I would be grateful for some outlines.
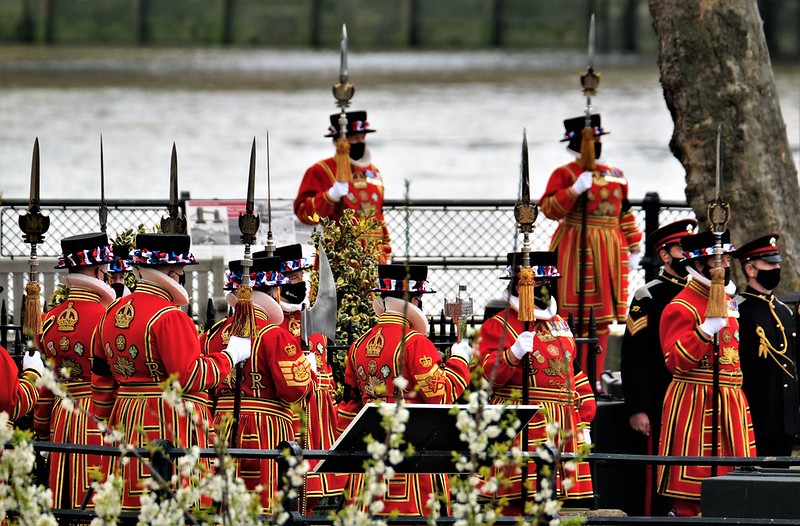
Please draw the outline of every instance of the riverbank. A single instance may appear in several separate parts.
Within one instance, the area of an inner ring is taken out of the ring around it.
[[[26,197],[33,138],[40,137],[43,197],[83,198],[99,188],[99,135],[104,137],[107,198],[158,198],[166,195],[171,144],[177,143],[181,188],[197,198],[239,198],[244,195],[250,142],[258,137],[258,187],[266,188],[265,137],[269,130],[273,197],[293,199],[305,168],[332,153],[330,141],[324,138],[330,113],[337,111],[329,88],[338,77],[338,53],[331,51],[236,49],[172,49],[0,46],[0,187],[5,197]],[[357,88],[352,108],[369,110],[369,121],[378,132],[369,136],[373,159],[384,175],[387,199],[404,198],[404,180],[409,180],[412,199],[457,198],[516,199],[522,130],[526,128],[531,151],[531,193],[540,195],[553,168],[569,160],[561,140],[563,119],[581,114],[585,104],[576,78],[586,59],[581,52],[352,52],[349,73]],[[623,168],[630,181],[630,195],[636,199],[656,190],[664,200],[685,200],[683,169],[668,149],[673,123],[664,102],[655,61],[624,55],[600,55],[596,61],[604,80],[593,103],[611,134],[604,138],[604,157]],[[776,68],[776,81],[793,153],[800,152],[800,71]]]

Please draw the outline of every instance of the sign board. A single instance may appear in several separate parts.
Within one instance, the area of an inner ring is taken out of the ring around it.
[[[241,259],[243,252],[238,223],[239,214],[245,212],[245,200],[188,200],[186,204],[186,215],[189,233],[192,238],[192,251],[197,256],[207,257],[217,255],[224,255],[228,260]],[[296,217],[293,210],[293,201],[289,199],[272,199],[272,229],[275,246],[281,246],[296,243],[303,245],[305,253],[309,254],[314,252],[307,244],[314,227],[301,223]],[[267,241],[268,225],[268,200],[255,200],[255,212],[259,215],[261,224],[256,236],[256,244],[251,248],[253,252],[262,250]]]
[[[404,404],[409,413],[404,438],[407,444],[412,444],[417,454],[394,466],[397,473],[456,473],[455,466],[451,456],[451,451],[468,451],[468,445],[459,438],[460,433],[456,426],[457,415],[450,411],[457,406],[460,411],[466,411],[466,407],[452,404],[435,405],[431,404]],[[321,472],[350,473],[362,471],[362,459],[349,456],[345,453],[357,451],[362,452],[366,450],[365,437],[371,435],[376,440],[385,441],[385,431],[381,424],[383,417],[380,413],[378,404],[369,403],[365,405],[333,445],[331,451],[345,454],[324,459],[316,466],[314,471]],[[490,410],[503,411],[514,410],[523,426],[527,424],[539,409],[536,405],[498,405],[486,406]],[[424,453],[444,453],[426,458]],[[502,440],[506,435],[502,435],[498,440]]]

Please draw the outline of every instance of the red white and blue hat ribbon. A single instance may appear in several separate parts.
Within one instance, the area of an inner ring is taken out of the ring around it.
[[[690,259],[702,257],[713,256],[715,255],[715,248],[717,248],[713,245],[709,247],[704,247],[691,251],[683,251],[683,259]],[[735,251],[735,246],[731,243],[723,243],[722,246],[723,253],[729,253]]]
[[[306,270],[312,268],[312,265],[308,262],[307,258],[301,258],[299,259],[289,260],[281,262],[281,272],[284,273],[292,272],[300,270]]]
[[[541,265],[539,266],[531,266],[535,278],[555,278],[562,277],[555,265]],[[518,275],[522,265],[516,265],[515,269],[510,265],[506,267],[507,278],[513,278]]]
[[[387,278],[379,278],[377,281],[376,287],[372,292],[399,292],[422,293],[434,293],[435,291],[431,288],[430,283],[426,280],[416,280],[410,279],[406,280]]]
[[[58,259],[58,262],[55,268],[70,268],[83,266],[98,265],[110,263],[114,260],[112,245],[107,245],[78,251],[66,254],[61,254]]]
[[[131,255],[130,262],[135,265],[147,265],[151,266],[166,265],[189,264],[196,264],[197,262],[192,253],[178,254],[174,252],[158,251],[152,251],[148,249],[142,249],[136,248],[131,251]]]
[[[290,280],[281,273],[277,271],[259,271],[250,273],[250,280],[252,288],[263,288],[272,287],[280,285],[289,284]],[[236,290],[242,283],[243,273],[226,271],[226,282],[224,286],[224,290]]]

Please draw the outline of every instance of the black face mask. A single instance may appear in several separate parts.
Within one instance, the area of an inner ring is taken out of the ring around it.
[[[777,288],[780,281],[781,273],[781,268],[769,269],[771,270],[758,269],[755,279],[764,289],[771,291]]]
[[[358,160],[362,158],[365,152],[365,147],[366,147],[365,143],[355,143],[350,145],[350,150],[349,154],[350,158],[354,160]]]
[[[301,281],[301,282],[283,285],[281,287],[281,295],[282,299],[291,304],[301,304],[306,296],[306,281]]]
[[[423,308],[423,302],[421,298],[422,297],[419,297],[417,302],[417,306],[421,311]]]
[[[118,298],[122,297],[124,293],[125,285],[124,283],[114,283],[110,285],[113,290],[115,291],[116,297],[117,298]]]
[[[601,155],[602,147],[602,143],[600,143],[596,142],[594,146],[595,154],[595,159],[599,159]]]
[[[546,310],[550,307],[552,298],[555,296],[555,288],[552,282],[546,282],[541,285],[534,288],[534,303],[535,307],[542,310]]]
[[[178,282],[181,286],[185,288],[186,280],[186,274],[184,273],[182,273],[178,275]]]
[[[675,273],[681,278],[686,278],[688,275],[688,271],[685,264],[680,263],[680,258],[675,258],[670,256],[671,260],[670,261],[670,266]]]

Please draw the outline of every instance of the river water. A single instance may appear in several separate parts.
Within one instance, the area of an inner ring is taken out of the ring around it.
[[[48,48],[0,47],[0,194],[7,198],[27,198],[33,140],[38,136],[41,148],[42,199],[99,197],[99,141],[103,135],[107,198],[167,198],[171,144],[177,145],[181,189],[196,198],[244,198],[251,140],[256,136],[259,146],[257,197],[266,197],[265,135],[270,136],[272,196],[293,199],[305,168],[332,153],[331,141],[323,137],[335,105],[329,88],[338,76],[338,53],[328,51]],[[581,115],[584,103],[577,76],[583,65],[582,55],[562,52],[513,53],[493,52],[352,53],[349,60],[350,80],[357,86],[352,108],[369,110],[369,123],[379,132],[368,136],[373,158],[385,178],[388,198],[403,198],[405,180],[409,180],[411,199],[443,198],[514,199],[518,189],[521,133],[526,129],[531,153],[531,194],[539,197],[553,168],[569,160],[561,139],[564,118]],[[655,190],[666,200],[685,200],[683,170],[668,148],[673,125],[662,95],[655,58],[603,56],[596,63],[604,78],[594,103],[611,135],[604,138],[604,159],[621,167],[628,176],[633,199]],[[776,69],[776,80],[789,140],[797,164],[800,147],[800,71]]]

